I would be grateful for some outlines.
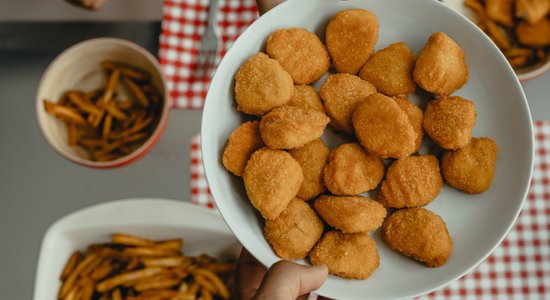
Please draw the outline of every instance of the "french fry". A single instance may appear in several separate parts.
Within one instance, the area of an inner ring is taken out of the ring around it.
[[[107,115],[105,118],[102,131],[102,137],[104,141],[107,141],[109,137],[111,131],[113,119],[111,115]]]
[[[66,297],[71,289],[74,288],[77,279],[81,272],[90,264],[94,262],[97,257],[96,253],[91,253],[79,262],[71,274],[65,280],[62,285],[59,293],[58,298],[62,299]]]
[[[93,296],[94,290],[94,283],[88,277],[81,282],[81,289],[80,300],[91,300]]]
[[[138,268],[140,264],[140,261],[138,257],[132,257],[130,261],[126,267],[126,270],[129,271],[134,270]]]
[[[212,294],[209,290],[203,289],[201,291],[201,296],[197,299],[204,300],[213,300],[213,298]]]
[[[498,47],[502,50],[507,50],[511,48],[511,41],[507,34],[504,30],[491,20],[487,20],[485,23],[487,27],[487,31],[488,33],[492,38],[492,39]]]
[[[154,245],[154,242],[148,239],[143,238],[131,235],[118,233],[113,235],[111,240],[113,244],[116,244],[128,246],[149,246]]]
[[[146,280],[141,281],[134,285],[133,286],[134,289],[140,292],[156,289],[161,289],[170,288],[175,286],[179,284],[180,280],[174,278],[164,277],[156,277],[158,278],[153,278]]]
[[[112,277],[101,282],[95,287],[98,292],[105,292],[111,290],[117,286],[124,284],[126,282],[133,281],[144,278],[151,277],[163,271],[163,268],[154,267],[146,268],[139,270],[122,273],[122,274]]]
[[[123,250],[123,254],[129,256],[170,256],[179,255],[180,253],[179,251],[160,249],[149,247],[135,247],[133,248],[127,248]]]
[[[205,289],[209,291],[214,293],[216,292],[216,288],[213,283],[210,282],[207,278],[200,274],[196,274],[196,272],[193,277],[194,277],[195,281],[203,290]]]
[[[44,107],[47,112],[52,115],[69,123],[81,126],[85,126],[86,122],[82,116],[74,109],[59,105],[58,105],[44,99]]]
[[[108,103],[112,98],[116,88],[118,82],[120,77],[120,70],[116,69],[114,69],[111,73],[107,85],[103,94],[103,96],[101,99],[102,104],[104,105]]]
[[[82,256],[80,252],[76,250],[71,256],[67,262],[60,276],[60,280],[65,280],[69,275],[75,268],[78,262],[81,260]]]
[[[105,109],[106,109],[108,114],[120,120],[124,120],[129,117],[123,112],[119,109],[117,108],[116,101],[111,101],[105,105]]]
[[[74,91],[70,91],[68,94],[68,99],[78,107],[81,111],[94,115],[99,115],[101,112],[95,105],[85,100],[78,92]]]
[[[196,294],[192,294],[187,292],[182,291],[178,291],[176,295],[171,298],[171,300],[195,300],[196,298]]]
[[[173,290],[165,289],[161,290],[153,290],[147,291],[137,296],[128,297],[125,299],[130,300],[159,300],[170,299],[175,296],[178,292]]]
[[[204,268],[201,268],[194,271],[194,276],[200,275],[200,277],[203,277],[213,284],[214,288],[215,288],[213,292],[217,294],[223,298],[224,299],[229,299],[230,294],[229,291],[225,285],[221,280],[216,274],[209,270]]]
[[[128,99],[126,100],[120,101],[116,101],[116,107],[121,110],[127,110],[133,107],[134,102],[132,100]]]
[[[183,292],[187,292],[189,290],[189,286],[186,282],[182,282],[178,288],[178,291]]]
[[[193,282],[189,285],[189,289],[188,290],[190,294],[196,295],[198,292],[200,288],[199,284],[195,281]]]
[[[135,96],[137,101],[141,106],[146,107],[149,103],[149,101],[139,86],[134,82],[131,79],[123,77],[123,81],[129,89],[134,96]]]
[[[120,289],[116,288],[118,289],[113,290],[113,292],[111,294],[111,299],[114,300],[122,300],[122,295]]]
[[[154,248],[159,249],[170,250],[179,251],[182,249],[183,245],[183,239],[174,239],[170,240],[160,241],[153,245]]]
[[[111,71],[115,69],[119,69],[122,74],[123,75],[138,81],[145,81],[149,79],[150,78],[150,74],[148,72],[134,68],[125,64],[107,60],[102,62],[102,66],[103,68]]]
[[[102,279],[111,273],[116,269],[116,265],[111,261],[108,259],[103,261],[103,263],[90,273],[90,278],[95,281],[101,280]]]
[[[82,270],[79,275],[82,276],[86,276],[90,274],[94,269],[100,265],[103,260],[103,258],[99,256],[96,255],[88,265],[84,268]]]
[[[69,123],[68,125],[67,123],[67,128],[68,142],[69,146],[75,146],[77,143],[79,139],[79,135],[80,135],[77,127],[75,124]]]
[[[67,300],[77,300],[80,298],[80,294],[81,292],[78,286],[79,285],[75,285],[67,294],[66,296],[62,298],[60,296],[60,299]]]
[[[175,257],[171,257],[149,258],[150,257],[145,258],[145,257],[141,259],[141,262],[147,267],[174,267],[182,265],[185,260],[189,259],[183,256],[173,256]]]

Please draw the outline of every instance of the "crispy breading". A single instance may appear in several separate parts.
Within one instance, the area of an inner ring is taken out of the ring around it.
[[[441,166],[444,178],[449,185],[465,192],[472,194],[482,193],[489,188],[493,180],[498,150],[496,143],[491,138],[472,138],[471,142],[463,148],[456,151],[446,151],[443,156]]]
[[[315,200],[314,207],[317,212],[329,225],[346,233],[370,232],[380,227],[386,215],[386,209],[378,202],[368,198],[360,196],[327,196],[322,196]]]
[[[239,69],[235,77],[235,98],[237,105],[237,110],[248,114],[260,116],[268,112],[273,108],[285,105],[290,99],[294,91],[294,87],[292,78],[276,60],[269,58],[265,53],[258,53],[246,61]]]
[[[397,208],[424,206],[431,202],[440,194],[443,184],[443,179],[440,171],[438,159],[432,155],[419,155],[399,159],[393,162],[386,172],[386,176],[381,185],[378,195],[378,201],[386,207]]]
[[[460,96],[454,96],[446,98],[442,98],[431,101],[427,106],[424,113],[424,117],[423,126],[427,134],[441,147],[445,149],[453,150],[461,148],[465,146],[470,142],[472,129],[474,128],[477,116],[477,112],[473,102]]]
[[[293,94],[290,100],[287,105],[296,107],[314,109],[324,113],[323,105],[321,99],[319,95],[312,86],[304,85],[295,85]]]
[[[295,198],[299,190],[303,180],[303,174],[300,165],[286,151],[280,150],[275,150],[264,147],[254,152],[247,163],[243,175],[244,184],[248,197],[252,204],[260,213],[266,219],[275,219],[282,213],[290,201]]]
[[[321,139],[316,139],[299,148],[289,150],[290,155],[299,163],[303,171],[304,179],[297,195],[298,198],[305,200],[310,200],[324,192],[326,189],[323,178],[323,171],[328,161],[330,151]]]
[[[360,78],[367,81],[375,86],[378,92],[390,96],[409,95],[415,92],[416,85],[412,78],[412,74],[414,65],[414,53],[407,46],[404,42],[397,42],[373,54],[362,68],[359,73]]]
[[[354,143],[342,144],[331,152],[329,157],[329,161],[324,170],[324,182],[329,191],[336,195],[356,195],[376,188],[384,176],[384,165],[381,159],[369,153],[359,145]]]
[[[344,233],[337,231],[328,231],[320,240],[310,253],[310,262],[314,265],[319,265],[323,264],[327,266],[330,274],[350,279],[367,279],[380,266],[380,260],[375,242],[367,233]]]
[[[425,264],[430,267],[438,267],[445,264],[452,252],[453,242],[443,219],[434,213],[424,208],[409,208],[398,210],[385,220],[382,226],[382,234],[385,241],[390,248]]]
[[[424,135],[423,122],[423,111],[418,107],[409,101],[405,98],[397,97],[393,98],[399,107],[407,114],[409,121],[413,127],[414,131],[416,132],[417,136],[415,144],[415,150],[412,152],[414,153],[418,152],[422,145]]]
[[[314,82],[321,78],[328,70],[330,66],[330,61],[328,53],[324,45],[314,32],[313,33],[303,28],[290,28],[286,29],[280,29],[273,32],[267,40],[266,51],[270,57],[276,59],[291,76],[296,84],[309,84]]]
[[[264,146],[264,144],[261,138],[259,130],[259,121],[251,121],[241,124],[238,128],[233,131],[229,137],[222,156],[222,162],[225,168],[232,173],[238,176],[242,176],[246,163],[253,152]]]

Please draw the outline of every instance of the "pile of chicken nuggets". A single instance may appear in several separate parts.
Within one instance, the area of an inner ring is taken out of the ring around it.
[[[247,60],[235,74],[235,98],[237,110],[254,117],[231,132],[223,152],[222,163],[228,171],[242,178],[250,202],[264,220],[264,236],[277,255],[284,259],[308,259],[313,265],[326,264],[331,274],[350,279],[366,279],[380,266],[376,242],[368,235],[379,227],[387,246],[430,267],[437,267],[445,264],[451,254],[453,242],[443,218],[423,207],[437,198],[445,182],[456,189],[473,194],[485,192],[490,186],[493,178],[498,149],[494,141],[487,137],[474,138],[471,134],[478,116],[474,102],[452,93],[468,82],[468,68],[465,61],[465,53],[455,41],[443,32],[433,33],[417,55],[403,42],[397,42],[374,52],[380,26],[376,16],[367,10],[353,9],[337,13],[329,22],[325,34],[325,43],[315,34],[303,28],[278,29],[267,38],[266,53],[258,53]],[[321,138],[328,126],[349,141],[330,150]],[[408,99],[419,87],[434,96],[423,110]],[[418,154],[425,134],[442,149],[443,155]],[[328,73],[318,92],[311,85]],[[375,200],[363,195],[370,191],[377,191]]]

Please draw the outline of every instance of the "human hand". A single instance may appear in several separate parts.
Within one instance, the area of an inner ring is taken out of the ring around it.
[[[276,263],[268,270],[260,263],[243,247],[240,255],[237,267],[236,279],[238,299],[244,300],[261,299],[274,299],[281,300],[307,299],[309,293],[318,289],[325,281],[328,275],[328,269],[325,265],[312,267],[300,265],[289,261],[282,260]]]
[[[281,3],[285,1],[286,0],[256,0],[258,8],[260,15],[264,14],[265,13],[274,7]]]

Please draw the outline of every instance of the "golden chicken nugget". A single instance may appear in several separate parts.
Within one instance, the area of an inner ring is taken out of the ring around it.
[[[468,68],[465,59],[465,54],[458,44],[447,35],[441,32],[432,34],[418,56],[413,73],[413,77],[415,81],[420,87],[429,92],[442,96],[446,96],[450,95],[456,90],[463,86],[468,81]]]
[[[328,70],[330,66],[330,61],[328,53],[324,45],[315,33],[313,33],[303,28],[290,28],[288,29],[280,29],[273,32],[269,37],[267,41],[266,50],[269,56],[277,60],[290,75],[296,84],[309,84],[314,82],[321,78]]]
[[[344,74],[332,74],[327,77],[320,89],[320,95],[324,103],[324,108],[331,120],[331,126],[337,130],[347,134],[352,135],[354,131],[352,121],[352,115],[354,110],[357,105],[368,96],[376,92],[376,88],[371,84],[354,75]]]
[[[416,132],[417,136],[415,144],[415,150],[412,152],[414,153],[418,152],[422,145],[424,135],[423,122],[423,111],[418,107],[405,98],[395,97],[393,98],[397,104],[407,115],[410,122],[413,127],[414,131]]]
[[[326,29],[326,42],[328,50],[334,66],[339,73],[343,73],[356,74],[365,63],[372,53],[378,37],[379,25],[377,18],[374,14],[366,10],[360,9],[352,9],[337,13],[330,21]]]
[[[295,198],[299,190],[303,180],[303,174],[300,165],[286,151],[270,149],[265,147],[254,152],[251,156],[246,165],[243,175],[244,184],[248,196],[252,204],[260,213],[266,219],[276,219],[284,210],[290,201]]]
[[[305,258],[323,234],[324,224],[320,219],[312,208],[305,202],[295,197],[277,219],[271,220],[266,220],[264,228],[264,236],[275,252],[280,258],[287,259],[300,259]]]
[[[243,124],[233,131],[229,137],[222,156],[222,162],[225,168],[232,173],[238,176],[242,176],[247,162],[251,154],[258,149],[264,146],[259,129],[260,121],[251,121]]]
[[[386,48],[380,50],[373,54],[362,68],[359,73],[360,78],[369,82],[375,86],[378,92],[390,96],[409,95],[415,92],[416,85],[412,78],[412,74],[414,65],[414,53],[407,46],[404,42],[401,42],[392,44]]]
[[[375,242],[367,233],[344,233],[337,231],[330,231],[326,233],[312,250],[309,256],[312,265],[325,265],[329,268],[329,273],[343,278],[354,279],[367,279],[379,266],[380,260]]]
[[[417,155],[395,160],[388,169],[386,173],[386,177],[382,183],[378,195],[378,201],[386,207],[397,208],[424,206],[431,202],[440,194],[443,184],[443,179],[440,171],[438,159],[432,155]]]
[[[368,198],[360,196],[322,196],[314,201],[314,207],[317,212],[329,225],[346,233],[370,232],[381,226],[383,221],[386,216],[386,209],[378,202]]]
[[[491,138],[472,138],[471,142],[466,146],[456,151],[446,151],[443,156],[441,166],[444,178],[450,186],[471,194],[477,194],[486,191],[490,186],[493,180],[498,150],[496,143]]]
[[[330,151],[321,139],[316,139],[301,147],[289,150],[290,155],[299,163],[302,169],[304,177],[301,187],[297,195],[297,197],[303,200],[309,200],[321,194],[326,190],[323,178],[323,171],[328,161]]]
[[[287,105],[289,106],[293,106],[301,108],[305,108],[314,109],[324,113],[323,105],[321,99],[319,95],[312,86],[304,85],[295,85],[293,95]]]
[[[384,165],[381,159],[369,153],[358,144],[351,143],[347,144],[342,144],[331,152],[329,157],[329,161],[324,170],[324,182],[329,191],[336,195],[356,195],[376,188],[384,176]]]
[[[290,149],[302,146],[322,136],[325,128],[328,124],[330,120],[325,114],[313,109],[306,109],[290,106],[284,106],[275,109],[263,116],[260,122],[260,130],[261,136],[265,144],[274,149]]]
[[[453,150],[461,148],[465,146],[470,142],[472,129],[474,128],[477,116],[477,112],[474,103],[471,101],[459,96],[454,96],[446,98],[442,98],[431,101],[427,106],[424,113],[423,127],[428,135],[441,147],[449,150]]]
[[[520,22],[516,29],[516,35],[520,44],[536,48],[540,48],[545,47],[550,45],[550,19],[545,18],[538,22],[532,25],[524,21]]]
[[[407,115],[392,98],[379,94],[374,94],[369,96],[357,106],[353,114],[353,124],[356,135],[361,145],[367,149],[370,153],[382,158],[400,158],[408,156],[415,151],[417,135]]]
[[[274,108],[285,105],[291,99],[294,89],[293,81],[291,77],[276,60],[269,58],[265,53],[258,53],[246,61],[239,69],[235,77],[235,98],[237,105],[237,110],[248,114],[260,116],[268,112]]]
[[[385,220],[382,226],[382,234],[385,241],[390,248],[425,264],[430,267],[438,267],[446,263],[452,251],[453,241],[442,218],[430,211],[424,208],[409,208],[398,210]]]

